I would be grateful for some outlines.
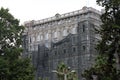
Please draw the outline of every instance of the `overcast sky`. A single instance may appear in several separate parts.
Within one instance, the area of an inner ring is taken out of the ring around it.
[[[39,20],[45,18],[51,17],[55,15],[57,13],[61,14],[77,10],[81,9],[84,6],[86,6],[95,8],[99,10],[101,10],[101,6],[100,8],[97,4],[96,6],[96,0],[0,0],[0,7],[8,8],[11,14],[15,16],[14,17],[20,20],[22,24],[24,21],[35,20]]]

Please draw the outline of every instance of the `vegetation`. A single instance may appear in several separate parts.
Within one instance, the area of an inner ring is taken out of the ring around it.
[[[48,80],[48,78],[43,78],[39,77],[38,80]]]
[[[58,72],[57,75],[59,80],[65,80],[64,77],[65,79],[65,74],[67,74],[67,80],[77,80],[77,75],[75,71],[70,69],[70,67],[69,67],[62,62],[58,65],[56,72],[57,71]],[[61,74],[62,73],[64,74]]]
[[[22,47],[22,40],[21,40],[23,29],[24,31],[24,27],[23,26],[19,26],[19,21],[16,19],[10,14],[8,9],[1,8],[0,11],[0,80],[34,80],[33,69],[31,63],[30,65],[30,60],[26,58],[26,59],[21,58],[22,50],[21,45]]]
[[[93,75],[96,75],[97,76],[97,80],[119,80],[120,78],[120,73],[119,69],[120,63],[120,0],[97,0],[97,4],[105,8],[105,12],[102,14],[101,19],[102,23],[103,23],[98,31],[98,34],[100,34],[101,39],[98,44],[97,46],[97,50],[99,54],[96,60],[96,62],[94,66],[88,70],[85,71],[83,75],[87,80],[91,80],[93,79]]]

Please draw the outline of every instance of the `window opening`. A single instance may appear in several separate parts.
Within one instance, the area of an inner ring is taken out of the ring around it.
[[[64,49],[63,52],[66,53],[66,49]]]
[[[76,47],[73,47],[73,52],[76,52]]]
[[[83,45],[83,51],[87,50],[86,49],[85,45],[84,47]]]
[[[83,32],[85,32],[85,25],[83,23]]]

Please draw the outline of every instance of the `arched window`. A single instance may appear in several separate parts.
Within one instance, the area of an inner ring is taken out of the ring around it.
[[[65,28],[63,31],[63,36],[67,36],[67,30]]]
[[[77,31],[76,27],[73,27],[71,31],[72,34],[76,34],[77,32]]]
[[[31,40],[31,36],[29,39],[29,43],[33,42]]]
[[[35,38],[33,34],[31,37],[31,42],[34,42],[35,40]]]
[[[40,40],[43,40],[43,35],[41,35],[40,38]]]
[[[40,35],[37,36],[37,41],[40,41]]]
[[[45,40],[48,40],[49,39],[49,35],[48,32],[45,36]]]
[[[53,35],[54,35],[54,38],[57,38],[57,31],[55,31]]]

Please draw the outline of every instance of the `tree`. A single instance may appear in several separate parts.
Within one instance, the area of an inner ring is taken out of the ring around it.
[[[19,21],[16,19],[10,14],[8,9],[1,8],[0,11],[0,80],[32,80],[34,79],[34,75],[33,72],[34,74],[33,70],[34,71],[29,59],[27,58],[22,58],[21,55],[23,50],[22,47],[22,33],[24,29],[24,27],[19,25]]]
[[[64,73],[66,69],[67,71],[68,69],[68,68],[62,61],[57,67],[57,72],[59,72]],[[64,80],[64,75],[58,74],[57,75],[58,79],[60,80]]]
[[[86,80],[90,80],[90,77],[92,77],[92,75],[96,75],[98,78],[98,80],[119,80],[120,76],[119,67],[116,66],[119,65],[120,65],[120,0],[97,0],[97,4],[105,8],[105,12],[101,15],[101,20],[103,24],[101,26],[99,30],[97,30],[98,34],[100,34],[101,39],[98,43],[97,48],[97,50],[99,54],[96,60],[96,62],[94,66],[88,70],[85,71],[85,75],[84,73],[83,76],[89,78]]]
[[[77,75],[75,71],[70,69],[70,67],[69,67],[62,62],[57,66],[57,71],[56,69],[57,73],[56,71],[58,79],[60,80],[64,80],[65,78],[65,73],[66,75],[67,80],[77,80]]]
[[[43,78],[39,77],[38,80],[48,80],[48,78]]]

